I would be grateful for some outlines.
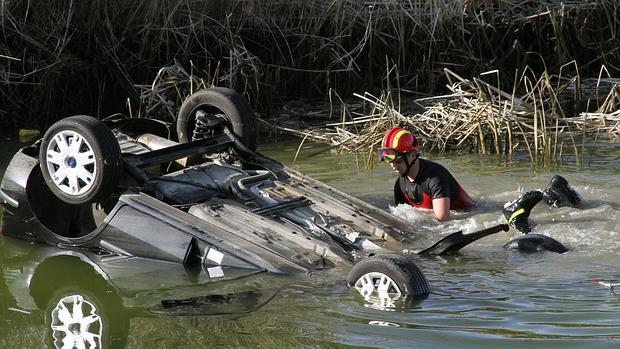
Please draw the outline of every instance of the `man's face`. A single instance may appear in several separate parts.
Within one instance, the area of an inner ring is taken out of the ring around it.
[[[410,154],[405,154],[404,156],[398,157],[393,161],[388,162],[392,168],[396,173],[400,174],[404,174],[407,170],[407,164],[405,160],[405,158],[410,156]]]

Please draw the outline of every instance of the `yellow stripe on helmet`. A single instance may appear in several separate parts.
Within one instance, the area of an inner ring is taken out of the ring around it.
[[[410,134],[410,132],[406,130],[402,129],[395,134],[392,140],[392,148],[397,149],[398,147],[400,137],[407,134]]]

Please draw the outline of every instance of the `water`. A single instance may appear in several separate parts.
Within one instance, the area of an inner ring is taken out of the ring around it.
[[[451,156],[426,156],[447,166],[478,203],[476,211],[457,215],[452,222],[437,224],[429,215],[406,207],[391,208],[394,173],[381,163],[372,172],[364,169],[364,156],[335,155],[322,145],[304,145],[297,162],[292,162],[298,143],[283,140],[277,144],[261,146],[263,152],[307,174],[401,216],[415,225],[431,226],[438,238],[460,229],[469,232],[502,222],[501,205],[527,190],[545,187],[553,173],[562,173],[587,203],[583,210],[565,208],[551,209],[540,203],[532,212],[534,232],[546,234],[566,244],[572,250],[566,254],[542,253],[526,255],[503,250],[502,245],[518,235],[513,231],[493,235],[468,246],[455,256],[426,258],[411,256],[429,280],[432,292],[429,298],[405,305],[397,303],[393,308],[377,309],[347,288],[342,280],[346,271],[321,274],[299,279],[266,275],[250,277],[242,284],[174,286],[176,281],[162,275],[139,276],[127,275],[122,281],[134,286],[135,292],[117,295],[118,285],[92,279],[78,258],[67,256],[47,272],[48,278],[17,287],[14,281],[37,265],[38,260],[58,252],[55,248],[30,245],[4,238],[0,247],[2,267],[0,286],[0,348],[42,348],[50,345],[50,319],[43,305],[20,303],[20,294],[54,293],[60,286],[48,291],[45,284],[64,279],[67,287],[75,287],[77,278],[91,280],[74,291],[93,293],[108,320],[104,328],[115,332],[115,345],[131,348],[222,347],[274,347],[481,348],[614,348],[620,346],[620,297],[597,281],[620,282],[620,225],[618,217],[620,209],[620,145],[588,147],[582,167],[567,163],[548,170],[534,170],[525,158],[509,162],[490,156],[465,155]],[[205,298],[162,315],[161,299],[184,299],[205,294],[236,294],[230,299]],[[17,144],[4,140],[1,163],[6,165]],[[159,291],[139,289],[145,282],[168,283],[170,287]]]

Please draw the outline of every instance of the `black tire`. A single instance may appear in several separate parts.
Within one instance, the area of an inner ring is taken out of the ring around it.
[[[37,268],[30,285],[30,293],[38,308],[45,311],[45,322],[47,330],[46,342],[50,348],[62,347],[62,340],[70,333],[77,335],[77,340],[82,340],[90,334],[94,334],[97,338],[97,348],[122,348],[126,345],[129,329],[129,317],[122,305],[122,301],[111,286],[98,274],[94,271],[93,267],[75,257],[67,256],[59,256],[43,261]],[[81,312],[76,314],[74,304],[80,305]],[[81,326],[80,323],[87,323],[87,326]],[[71,314],[70,321],[66,316]],[[64,316],[60,315],[64,310]]]
[[[78,205],[101,201],[108,197],[117,187],[121,172],[121,152],[120,147],[112,131],[103,123],[92,117],[84,115],[78,115],[63,119],[53,124],[44,135],[40,146],[39,157],[41,171],[47,186],[56,197],[69,204]],[[65,147],[70,148],[65,142],[74,142],[77,137],[81,137],[80,149],[67,149],[65,155],[60,144],[61,138],[65,143]],[[86,171],[92,178],[76,175],[78,169]],[[66,173],[71,174],[61,178]],[[60,171],[61,175],[57,176]]]
[[[422,297],[426,296],[431,292],[427,281],[424,275],[414,262],[400,255],[373,255],[362,260],[353,266],[347,277],[347,282],[349,286],[357,289],[365,276],[377,276],[384,275],[393,281],[394,285],[390,286],[389,292],[398,293],[405,297]]]
[[[242,96],[232,89],[220,87],[216,87],[198,91],[186,99],[181,106],[177,120],[177,134],[180,143],[191,142],[196,122],[196,114],[200,111],[209,119],[223,120],[231,127],[233,132],[243,143],[249,150],[256,151],[257,134],[256,125],[256,116],[247,102]]]

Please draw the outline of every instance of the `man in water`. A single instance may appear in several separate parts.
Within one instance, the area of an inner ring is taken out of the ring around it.
[[[408,131],[399,127],[394,127],[388,131],[383,138],[382,147],[377,150],[381,161],[387,161],[395,172],[399,174],[394,186],[395,205],[406,203],[417,208],[432,209],[436,219],[441,222],[449,219],[450,210],[466,210],[473,207],[475,203],[446,168],[437,163],[420,158],[417,149],[417,139]],[[577,207],[581,201],[577,193],[571,188],[563,177],[555,175],[552,179],[548,188],[542,191],[531,191],[524,194],[518,199],[504,205],[503,212],[509,224],[526,235],[531,231],[528,218],[532,208],[543,199],[551,206],[557,207],[564,206]]]
[[[400,175],[394,186],[395,204],[407,203],[416,208],[432,209],[437,220],[444,221],[449,219],[450,210],[465,210],[473,207],[474,202],[445,167],[437,163],[420,158],[417,149],[417,141],[412,133],[402,128],[396,127],[389,130],[385,135],[382,142],[382,146],[379,150],[380,159],[389,163],[393,170]]]

